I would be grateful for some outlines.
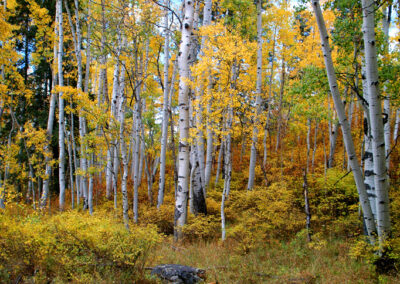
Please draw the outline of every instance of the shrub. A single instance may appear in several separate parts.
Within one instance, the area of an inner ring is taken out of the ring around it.
[[[0,232],[0,281],[7,282],[23,277],[40,283],[55,280],[62,282],[72,281],[77,282],[97,281],[106,279],[123,281],[135,279],[142,274],[145,261],[151,248],[160,242],[161,238],[154,227],[132,227],[131,232],[127,231],[123,225],[104,213],[100,213],[90,216],[85,213],[79,213],[75,212],[62,213],[51,217],[35,214],[29,215],[25,217],[11,216],[6,213],[0,215]]]

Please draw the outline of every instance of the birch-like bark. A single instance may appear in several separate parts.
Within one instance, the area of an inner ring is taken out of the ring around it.
[[[64,210],[65,204],[65,155],[64,132],[64,105],[63,92],[59,92],[59,187],[60,191],[59,196],[59,208],[61,211]],[[59,28],[59,35],[58,58],[58,76],[59,86],[63,88],[63,71],[62,67],[63,61],[63,25],[62,4],[62,0],[57,0],[58,10],[58,16],[59,20],[58,24]]]
[[[85,75],[84,92],[88,95],[89,89],[89,78],[91,58],[90,47],[91,49],[91,28],[90,21],[88,21],[87,26],[87,37],[86,42],[87,40],[86,53],[86,66]],[[92,171],[90,171],[89,176],[89,185],[88,192],[87,197],[88,195],[88,202],[89,212],[92,216],[93,212],[93,195],[94,179],[94,175]],[[82,123],[84,127],[83,132],[83,137],[80,133],[80,138],[83,139],[87,132],[86,119],[80,112],[79,118],[80,116]],[[95,159],[95,155],[93,151],[90,155],[90,167],[94,167]],[[75,6],[75,14],[77,18],[79,17],[78,0],[74,0]],[[91,13],[90,6],[90,0],[88,6],[88,17],[90,18]],[[80,37],[80,28],[76,28],[79,32]],[[85,168],[87,161],[85,157]],[[84,187],[85,188],[86,184]]]
[[[307,120],[307,134],[306,138],[307,148],[306,170],[306,175],[309,171],[309,160],[311,144],[310,138],[311,132],[311,120],[309,117]]]
[[[384,98],[383,114],[386,117],[384,123],[384,137],[385,145],[386,167],[388,171],[390,167],[390,161],[391,139],[391,120],[390,99],[390,95],[388,92],[386,84],[384,84],[383,87],[386,94]],[[385,40],[387,45],[387,52],[389,52],[389,32],[391,17],[391,4],[386,8],[385,6],[383,9],[383,14],[382,21],[383,31],[385,36]]]
[[[50,100],[49,113],[46,132],[46,144],[44,148],[44,152],[46,153],[50,152],[50,148],[51,138],[53,134],[53,129],[55,113],[56,103],[56,94],[52,92],[57,84],[58,74],[57,68],[58,60],[58,52],[57,40],[54,41],[53,52],[52,77],[52,84],[50,92]],[[43,180],[43,186],[41,198],[39,207],[42,209],[46,206],[47,198],[48,198],[50,177],[52,169],[50,163],[52,158],[46,155],[45,160],[46,167],[45,168],[45,177]],[[54,32],[57,37],[58,35],[58,21],[59,23],[58,14],[58,5],[56,5],[56,12]]]
[[[228,133],[225,138],[225,149],[224,153],[225,153],[224,161],[225,173],[224,182],[224,186],[222,194],[221,207],[221,227],[222,235],[221,237],[223,241],[226,239],[226,233],[225,210],[225,202],[229,195],[230,190],[231,176],[232,169],[231,152],[231,131],[233,115],[233,110],[231,106],[228,109],[228,115],[226,125],[226,129]]]
[[[114,208],[117,209],[117,201],[116,197],[117,193],[117,184],[119,164],[118,143],[118,138],[113,139],[109,151],[111,152],[110,156],[112,157],[111,167],[108,169],[111,170],[111,184],[112,188],[108,190],[113,192],[114,200]],[[117,117],[118,113],[117,109],[119,101],[119,79],[120,63],[119,59],[120,51],[120,44],[117,50],[116,61],[114,65],[113,84],[111,103],[111,122],[114,123],[117,121]],[[121,37],[120,32],[118,27],[118,37],[120,43],[121,41]]]
[[[199,155],[198,151],[198,147],[194,145],[190,153],[191,159],[190,166],[191,170],[190,177],[190,190],[191,196],[190,205],[191,212],[196,215],[201,214],[207,214],[206,200],[205,199],[204,192],[201,181],[201,175],[200,173],[201,169],[199,164],[200,160],[198,156]]]
[[[353,141],[349,127],[349,123],[346,117],[344,106],[341,100],[333,64],[329,42],[329,37],[326,28],[320,5],[318,0],[314,0],[312,2],[320,34],[322,49],[324,56],[325,65],[331,92],[333,98],[336,111],[338,115],[340,124],[342,129],[343,138],[350,162],[352,170],[364,216],[364,219],[367,233],[372,243],[374,243],[374,234],[376,229],[372,213],[364,183],[360,166],[356,154]]]
[[[212,123],[211,119],[207,119],[207,140],[206,155],[205,159],[206,163],[204,171],[204,189],[206,190],[209,185],[211,177],[212,164],[213,156],[212,158],[213,150],[213,134]],[[203,26],[207,26],[211,24],[212,8],[212,0],[204,0],[203,22]],[[209,95],[212,91],[212,79],[209,74],[209,81],[207,89]],[[211,99],[207,105],[207,113],[210,114],[211,112]],[[205,42],[206,38],[204,36],[202,39],[201,52],[203,52]]]
[[[248,190],[252,189],[254,185],[255,173],[257,150],[258,130],[259,118],[261,111],[261,106],[262,100],[261,96],[262,90],[262,6],[261,4],[262,0],[258,0],[257,3],[257,74],[256,91],[257,95],[255,104],[256,112],[253,129],[252,140],[250,161],[249,168],[249,176],[247,188]]]
[[[312,173],[314,173],[315,153],[316,155],[317,145],[318,128],[318,124],[319,126],[318,120],[316,120],[314,132],[314,143],[313,148],[312,159],[311,163]]]
[[[224,149],[224,143],[222,139],[221,138],[220,146],[217,163],[216,175],[215,180],[215,184],[217,185],[219,181],[219,179],[221,168],[222,160]]]
[[[74,184],[74,174],[73,159],[72,142],[72,138],[71,131],[70,131],[68,140],[67,145],[67,147],[69,159],[68,158],[69,164],[69,170],[70,179],[71,199],[71,209],[74,209],[74,189],[75,191]],[[70,119],[70,127],[72,131],[73,125],[73,115],[71,112]],[[66,130],[65,128],[65,133],[67,134]]]
[[[140,108],[141,100],[137,99],[134,109],[134,132],[133,134],[135,142],[133,151],[134,151],[133,157],[134,163],[134,193],[133,204],[134,222],[137,223],[138,221],[138,199],[139,177],[139,163],[140,139],[141,128],[140,117],[141,113]]]
[[[338,120],[334,125],[332,129],[330,129],[331,133],[330,138],[330,148],[328,160],[328,168],[332,168],[334,165],[334,156],[336,148],[336,144],[339,130],[339,126],[340,124]]]
[[[160,177],[158,195],[157,208],[159,208],[163,203],[164,198],[165,182],[166,152],[167,150],[168,126],[168,122],[169,118],[168,114],[169,102],[169,88],[168,84],[169,76],[169,36],[168,25],[169,21],[168,19],[169,13],[167,8],[165,9],[164,24],[165,28],[164,31],[165,35],[164,50],[164,83],[163,110],[162,127],[161,142],[160,165]],[[165,5],[169,8],[169,0],[165,0]]]
[[[127,148],[124,136],[125,111],[125,99],[123,95],[121,98],[121,106],[119,110],[120,113],[119,117],[120,127],[120,134],[119,138],[120,140],[122,161],[123,167],[123,172],[121,184],[122,200],[123,216],[125,228],[129,230],[129,217],[128,212],[129,208],[128,199],[127,187],[128,171],[128,166],[129,162],[127,152]]]
[[[74,0],[75,8],[76,30],[72,22],[71,14],[66,0],[64,2],[67,13],[70,26],[73,37],[74,45],[74,49],[77,62],[77,66],[78,70],[77,75],[77,90],[82,91],[83,78],[82,59],[81,44],[82,46],[82,38],[80,24],[79,8],[79,4],[78,0]],[[80,150],[81,154],[80,161],[81,170],[83,171],[84,175],[80,178],[81,183],[81,187],[80,191],[83,193],[84,199],[84,203],[83,207],[86,209],[88,205],[88,193],[86,173],[87,173],[87,161],[85,157],[85,146],[81,145]],[[81,144],[83,143],[84,137],[86,133],[86,122],[80,110],[79,117],[79,135]],[[86,60],[90,60],[89,58]]]
[[[374,166],[372,148],[372,143],[371,124],[368,105],[363,106],[364,112],[364,121],[363,125],[364,129],[364,152],[362,156],[362,160],[364,161],[364,182],[367,192],[371,208],[372,214],[376,223],[376,195],[374,179]],[[367,87],[366,73],[365,62],[363,59],[362,66],[362,78],[363,98],[367,101],[369,101],[368,86]]]
[[[278,152],[280,146],[280,142],[282,119],[282,107],[284,90],[285,80],[285,62],[283,57],[282,60],[282,66],[280,82],[279,102],[278,111],[277,124],[278,124],[277,128],[276,146],[275,151]]]
[[[188,185],[189,179],[189,140],[189,106],[188,89],[189,87],[186,81],[189,79],[189,70],[188,59],[191,40],[193,18],[194,14],[194,1],[186,0],[184,2],[184,18],[182,24],[182,39],[180,45],[179,53],[180,55],[178,60],[179,64],[179,72],[180,76],[179,85],[179,96],[178,100],[179,112],[179,149],[178,158],[179,162],[178,169],[178,188],[176,194],[174,221],[174,235],[176,240],[181,239],[182,237],[182,226],[186,224],[187,214]]]
[[[380,244],[381,246],[384,240],[388,235],[390,231],[389,200],[388,191],[388,181],[386,163],[384,129],[381,106],[379,85],[377,63],[377,58],[375,34],[375,2],[370,0],[362,0],[363,18],[363,33],[365,53],[366,74],[369,100],[369,113],[371,124],[371,129],[373,150],[374,172],[374,179],[376,195],[377,219],[377,227]]]
[[[393,139],[394,143],[398,138],[398,136],[400,121],[400,109],[397,109],[396,112],[396,116],[394,128],[393,135]]]

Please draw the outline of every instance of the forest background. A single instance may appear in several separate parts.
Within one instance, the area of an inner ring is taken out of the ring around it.
[[[171,262],[206,268],[209,281],[225,283],[283,283],[393,283],[399,281],[400,250],[399,135],[400,114],[399,85],[399,1],[343,0],[321,1],[276,1],[226,0],[222,1],[114,0],[3,0],[0,9],[0,278],[2,282],[131,282],[156,283],[156,279],[145,271],[145,267]]]

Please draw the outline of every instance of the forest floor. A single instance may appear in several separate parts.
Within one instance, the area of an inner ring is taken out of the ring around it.
[[[217,242],[219,241],[210,242],[198,241],[185,244],[176,244],[170,239],[152,252],[148,264],[152,266],[163,264],[180,264],[205,269],[207,276],[206,283],[331,283],[400,283],[400,277],[393,275],[377,275],[373,265],[364,260],[356,260],[348,254],[353,240],[331,240],[316,242],[311,246],[307,241],[304,234],[298,234],[292,241],[274,241],[256,244],[256,246],[248,250],[244,249],[235,241]]]

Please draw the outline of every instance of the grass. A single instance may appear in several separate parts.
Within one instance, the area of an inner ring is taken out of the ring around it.
[[[400,278],[395,276],[379,276],[375,273],[373,265],[351,258],[348,253],[351,242],[344,240],[329,240],[326,246],[310,248],[302,236],[298,236],[291,241],[287,242],[271,241],[260,244],[246,253],[240,251],[240,245],[235,241],[220,242],[216,241],[210,242],[199,241],[190,243],[174,244],[172,239],[168,239],[152,252],[150,259],[150,266],[170,263],[181,264],[206,269],[207,273],[207,283],[333,283],[400,283]]]

